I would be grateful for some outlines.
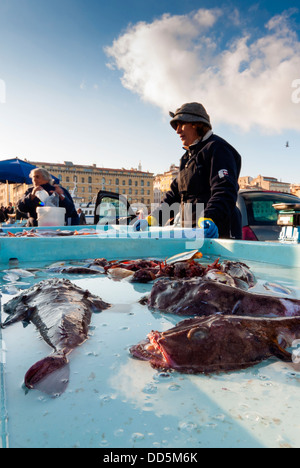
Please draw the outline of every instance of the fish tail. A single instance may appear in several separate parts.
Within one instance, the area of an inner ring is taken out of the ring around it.
[[[27,372],[24,380],[25,386],[29,389],[37,389],[51,395],[59,395],[63,393],[68,385],[69,377],[69,369],[67,357],[63,354],[53,354],[35,363]]]

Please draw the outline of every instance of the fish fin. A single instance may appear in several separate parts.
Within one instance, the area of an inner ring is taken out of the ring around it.
[[[11,325],[21,321],[23,322],[23,326],[25,327],[30,323],[32,316],[36,311],[36,307],[29,307],[25,305],[22,308],[20,312],[18,312],[14,313],[7,318],[4,323],[1,323],[1,328],[5,328]]]
[[[292,362],[292,354],[282,347],[281,347],[277,341],[275,341],[271,344],[270,349],[273,355],[277,357],[279,359],[285,362]]]
[[[27,372],[24,380],[25,386],[29,389],[36,389],[53,396],[61,395],[66,390],[69,380],[69,371],[68,360],[64,354],[54,354],[43,359],[34,364]]]

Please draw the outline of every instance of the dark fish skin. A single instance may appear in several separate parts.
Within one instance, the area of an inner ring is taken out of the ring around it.
[[[208,317],[198,317],[182,321],[175,327],[162,333],[153,331],[148,335],[148,339],[130,349],[131,354],[138,359],[149,361],[154,368],[169,370],[173,369],[183,373],[202,373],[206,374],[244,369],[257,364],[271,357],[275,357],[286,362],[292,362],[292,355],[285,348],[295,339],[300,338],[300,317],[294,318],[255,318],[234,316],[217,315]]]
[[[54,349],[54,354],[41,360],[29,369],[25,377],[25,385],[29,388],[37,388],[41,380],[45,379],[50,374],[69,363],[67,357],[73,349],[82,344],[88,338],[88,329],[93,312],[99,312],[111,306],[99,298],[73,284],[69,280],[53,278],[39,283],[13,299],[4,306],[4,310],[9,316],[1,327],[4,328],[14,323],[21,321],[25,324],[31,322],[35,325],[43,339]],[[54,388],[48,393],[61,393],[61,391]]]
[[[262,317],[269,316],[279,317],[300,316],[300,300],[251,293],[237,288],[201,278],[176,280],[162,279],[154,284],[148,299],[148,305],[150,309],[172,314],[206,316],[218,313],[246,316],[258,316]]]
[[[71,274],[78,275],[76,274],[83,275],[98,275],[101,273],[100,270],[94,269],[89,267],[81,266],[68,266],[70,267],[65,267],[49,268],[48,270],[49,272],[67,274]]]

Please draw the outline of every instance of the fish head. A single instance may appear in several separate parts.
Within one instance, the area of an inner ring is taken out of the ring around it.
[[[161,332],[153,331],[148,335],[148,339],[135,346],[130,349],[131,354],[140,359],[149,361],[153,367],[163,369],[173,369],[184,372],[204,372],[211,360],[213,361],[217,345],[217,341],[213,338],[212,327],[218,333],[217,328],[218,316],[213,317],[189,319],[181,322],[175,327],[165,332]]]
[[[269,320],[252,319],[235,316],[214,315],[207,317],[197,317],[180,322],[176,327],[161,333],[157,332],[150,332],[147,340],[136,347],[131,348],[131,353],[137,358],[150,361],[153,367],[163,369],[173,369],[180,372],[189,373],[207,373],[220,372],[244,369],[272,356],[275,356],[285,361],[291,361],[291,355],[280,345],[278,334],[281,333],[281,340],[283,345],[286,338],[286,330],[287,324],[275,323]]]

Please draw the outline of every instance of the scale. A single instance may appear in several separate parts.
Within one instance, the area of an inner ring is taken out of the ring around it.
[[[279,212],[278,215],[277,225],[282,226],[279,238],[280,242],[300,243],[300,204],[286,203],[279,203],[272,206]]]

